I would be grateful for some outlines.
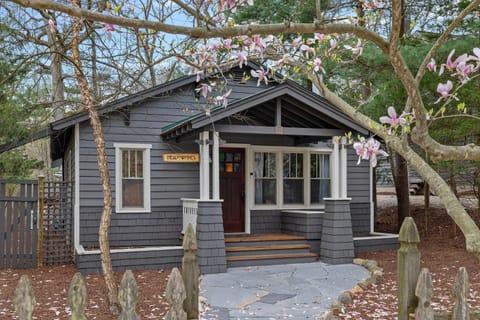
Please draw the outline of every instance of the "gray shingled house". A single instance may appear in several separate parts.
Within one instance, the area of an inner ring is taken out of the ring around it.
[[[224,73],[232,90],[227,108],[219,107],[206,112],[202,108],[206,103],[196,90],[199,85],[195,76],[187,76],[120,99],[100,108],[112,183],[114,205],[110,230],[110,240],[114,268],[167,268],[179,265],[182,254],[181,236],[189,222],[197,229],[199,262],[203,273],[224,272],[228,266],[238,266],[309,261],[319,259],[332,263],[350,262],[355,252],[394,248],[399,240],[395,235],[376,234],[373,229],[372,176],[368,161],[359,164],[352,148],[335,138],[349,131],[368,136],[368,131],[353,122],[328,101],[289,80],[257,85],[256,79],[245,80],[244,74],[249,72],[250,65],[242,69],[234,68]],[[74,181],[74,239],[76,260],[79,270],[85,273],[101,271],[97,236],[102,204],[102,193],[92,132],[86,112],[67,117],[50,124],[52,160],[63,159],[63,180]]]

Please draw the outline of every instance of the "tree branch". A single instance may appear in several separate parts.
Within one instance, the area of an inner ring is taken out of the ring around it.
[[[193,27],[181,26],[139,19],[135,19],[109,15],[69,5],[62,4],[51,0],[8,0],[21,6],[39,9],[47,9],[62,12],[75,17],[137,29],[150,29],[167,33],[185,35],[194,38],[204,38],[231,37],[245,35],[259,34],[266,35],[271,34],[294,33],[299,33],[304,34],[309,33],[320,32],[326,34],[352,34],[375,43],[385,53],[388,49],[388,42],[379,35],[364,28],[358,26],[347,24],[329,24],[329,25],[310,23],[284,23],[256,25],[251,25],[223,26],[214,28],[208,27]]]
[[[426,66],[433,57],[437,52],[440,47],[447,39],[451,34],[456,27],[462,22],[465,17],[473,11],[476,7],[480,6],[480,0],[475,0],[462,11],[447,28],[441,35],[434,44],[430,50],[425,57],[422,63],[421,63],[415,79],[415,81],[419,84],[426,71]]]

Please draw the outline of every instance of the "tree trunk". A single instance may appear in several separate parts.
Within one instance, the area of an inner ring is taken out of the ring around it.
[[[48,37],[49,48],[51,52],[51,62],[50,69],[52,89],[53,91],[51,96],[52,102],[52,107],[54,111],[54,119],[57,120],[63,118],[64,114],[62,107],[64,100],[64,91],[65,91],[63,79],[63,71],[62,67],[63,59],[63,55],[66,51],[59,43],[56,38],[56,32],[51,30],[47,22],[46,26]]]
[[[395,163],[396,165],[394,169],[395,173],[395,188],[397,197],[398,217],[398,232],[406,216],[407,217],[410,216],[409,188],[408,169],[407,163],[403,157],[399,153],[395,152]]]
[[[101,255],[101,263],[105,281],[107,286],[110,309],[113,314],[118,314],[119,310],[117,292],[111,261],[108,233],[110,223],[112,207],[112,194],[109,174],[106,155],[104,137],[100,119],[97,111],[93,105],[92,97],[88,86],[88,82],[82,70],[79,48],[79,36],[82,28],[82,24],[80,18],[74,18],[74,23],[72,45],[72,49],[75,74],[80,88],[82,99],[88,112],[93,132],[103,193],[103,206],[99,230],[99,244]],[[78,5],[77,0],[73,0],[74,4]]]

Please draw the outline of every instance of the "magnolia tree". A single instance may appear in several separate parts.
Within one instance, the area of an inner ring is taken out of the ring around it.
[[[42,10],[48,9],[75,18],[79,27],[80,19],[104,23],[103,33],[107,39],[114,32],[134,32],[145,30],[152,34],[170,34],[172,39],[178,40],[177,51],[172,51],[197,77],[199,93],[205,98],[203,108],[207,115],[214,106],[228,107],[229,90],[228,86],[229,78],[221,72],[231,66],[245,67],[248,61],[258,61],[262,67],[243,74],[245,78],[255,77],[259,85],[273,80],[281,81],[290,76],[300,73],[307,76],[320,93],[356,122],[372,132],[372,137],[349,137],[360,160],[369,160],[375,167],[377,155],[386,155],[381,146],[378,137],[390,148],[400,154],[430,186],[443,202],[449,214],[465,235],[467,250],[480,257],[480,230],[447,184],[418,153],[413,150],[408,143],[409,139],[428,154],[433,162],[443,161],[480,160],[480,145],[470,144],[458,146],[441,144],[430,136],[429,125],[445,115],[475,117],[456,95],[467,82],[475,80],[479,76],[480,62],[480,49],[476,48],[471,52],[451,52],[446,61],[434,61],[438,51],[463,21],[478,18],[480,0],[472,1],[460,11],[456,15],[431,47],[418,70],[413,71],[409,68],[400,51],[403,9],[401,0],[393,0],[389,2],[364,0],[336,12],[336,17],[322,9],[320,0],[315,0],[316,8],[311,23],[298,23],[250,24],[238,25],[231,17],[239,7],[251,5],[254,0],[219,0],[215,1],[195,0],[186,1],[172,0],[169,5],[180,8],[183,24],[146,20],[120,15],[115,10],[95,11],[84,9],[78,4],[68,4],[47,0],[9,0],[19,5]],[[339,64],[354,60],[363,53],[363,48],[367,43],[378,47],[393,67],[394,75],[400,79],[408,97],[402,112],[397,113],[393,107],[385,106],[385,115],[376,121],[361,112],[358,105],[348,104],[323,82],[326,64]],[[438,98],[434,105],[428,106],[424,101],[419,85],[427,71],[436,74],[438,81]],[[376,22],[391,19],[388,32],[383,31],[376,32]],[[117,1],[116,8],[124,4]],[[53,20],[50,28],[56,29]]]

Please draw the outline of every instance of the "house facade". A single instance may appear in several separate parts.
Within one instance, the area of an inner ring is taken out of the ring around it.
[[[234,68],[226,73],[231,91],[228,107],[218,107],[205,111],[206,102],[198,93],[199,84],[193,76],[181,78],[121,99],[99,108],[104,133],[114,204],[109,235],[114,268],[168,268],[179,265],[183,252],[180,246],[182,233],[189,222],[196,227],[202,273],[222,272],[226,270],[226,235],[286,234],[303,237],[321,260],[337,263],[349,262],[355,252],[394,248],[398,242],[395,235],[373,234],[372,172],[368,162],[358,163],[353,149],[340,138],[347,132],[368,136],[368,131],[354,123],[327,100],[290,81],[257,84],[256,79],[245,80],[244,74],[250,70]],[[98,246],[98,229],[103,203],[102,192],[92,131],[87,113],[80,113],[51,123],[52,160],[63,159],[63,180],[74,182],[74,237],[76,262],[80,271],[89,273],[101,270]]]

